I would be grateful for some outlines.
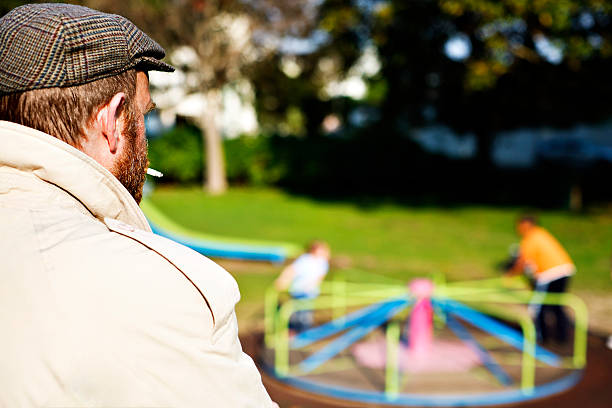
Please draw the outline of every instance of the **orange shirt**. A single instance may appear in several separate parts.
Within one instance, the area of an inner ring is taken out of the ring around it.
[[[534,226],[523,239],[520,244],[520,249],[521,257],[528,263],[532,265],[536,268],[535,273],[537,275],[550,269],[562,265],[571,265],[573,262],[566,251],[556,239],[547,231],[542,227]]]

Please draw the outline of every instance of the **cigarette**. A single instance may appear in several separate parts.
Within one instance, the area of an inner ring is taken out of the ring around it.
[[[163,177],[163,173],[159,171],[152,168],[148,168],[147,170],[147,174],[151,176],[160,178]]]

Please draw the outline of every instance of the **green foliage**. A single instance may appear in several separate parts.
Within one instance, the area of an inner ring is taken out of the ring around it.
[[[151,167],[164,173],[164,177],[159,182],[166,183],[195,184],[202,180],[202,169],[205,164],[201,134],[199,129],[192,126],[180,125],[149,142],[149,158]],[[272,143],[272,138],[263,136],[258,137],[248,136],[241,137],[224,141],[224,148],[227,178],[232,184],[257,186],[266,185],[273,185],[286,176],[287,168],[282,161],[274,158]]]
[[[185,183],[194,183],[201,179],[202,175],[203,162],[202,157],[202,143],[200,132],[197,128],[188,126],[178,126],[167,132],[160,137],[149,141],[149,158],[151,167],[163,172],[164,176],[163,181]]]
[[[382,67],[380,75],[388,86],[381,108],[380,123],[407,123],[406,128],[435,124],[444,124],[460,132],[473,132],[478,140],[478,161],[489,161],[487,144],[492,134],[501,130],[540,126],[569,127],[582,123],[607,120],[612,113],[610,71],[612,64],[612,1],[549,0],[453,0],[419,1],[388,0],[385,7],[377,9],[372,15],[370,37],[378,49]],[[447,52],[450,40],[460,40],[465,47],[465,53],[453,59]],[[389,130],[392,135],[404,130],[398,126]]]
[[[272,152],[270,148],[270,139],[263,136],[257,137],[247,136],[243,136],[238,138],[225,141],[224,146],[226,161],[226,169],[228,180],[234,184],[246,184],[254,186],[271,185],[276,183],[285,173],[284,166],[276,164],[272,162]]]
[[[536,51],[533,41],[529,40],[518,42],[516,36],[503,35],[501,31],[483,40],[482,35],[472,35],[480,30],[501,27],[505,24],[516,22],[524,23],[528,36],[544,35],[564,53],[563,58],[571,69],[578,70],[581,63],[598,57],[609,58],[607,53],[612,41],[608,23],[602,23],[612,11],[612,3],[600,0],[534,0],[438,0],[440,10],[470,34],[471,40],[482,43],[475,46],[475,53],[468,62],[465,85],[468,90],[482,90],[494,87],[498,78],[522,60],[531,63],[539,63],[543,61]],[[581,18],[589,19],[591,26],[585,26],[580,23]],[[598,42],[592,41],[594,35],[598,36]]]
[[[370,81],[366,97],[366,101],[375,106],[379,105],[383,102],[387,95],[388,91],[388,84],[386,80],[382,78],[377,78]]]
[[[7,13],[14,8],[20,6],[27,4],[34,3],[67,3],[81,5],[83,4],[84,0],[2,0],[0,3],[0,17]]]
[[[291,191],[322,197],[349,197],[369,195],[381,195],[412,203],[481,203],[511,205],[530,205],[563,208],[567,203],[567,198],[575,176],[572,170],[550,163],[542,165],[528,172],[492,168],[484,172],[477,162],[450,159],[424,152],[412,140],[385,137],[385,128],[378,126],[369,130],[379,138],[357,136],[340,132],[334,137],[246,136],[224,141],[225,160],[228,180],[232,185],[265,186],[283,187]],[[183,125],[150,142],[150,166],[166,174],[159,182],[164,183],[196,184],[201,178],[203,152],[200,131],[196,128]],[[601,183],[589,180],[600,180],[612,177],[612,166],[603,164],[582,169],[582,187],[584,204],[588,206],[610,199],[612,193],[601,190]]]
[[[14,8],[28,3],[28,2],[24,1],[14,0],[3,0],[3,1],[0,5],[0,16],[1,16],[5,14]]]
[[[367,129],[351,129],[353,133],[373,138],[401,136],[410,128],[435,123],[445,124],[462,133],[474,132],[480,141],[486,140],[494,132],[505,129],[545,126],[566,127],[578,123],[604,120],[612,111],[609,95],[612,87],[608,78],[612,61],[611,13],[612,2],[601,0],[448,0],[416,1],[394,0],[363,2],[328,0],[320,2],[313,25],[327,34],[328,40],[312,53],[293,55],[275,54],[253,66],[246,74],[255,88],[255,105],[263,132],[311,137],[321,135],[321,123],[330,114],[337,115],[346,129],[352,126],[348,119],[351,112],[339,98],[331,98],[322,91],[329,82],[343,79],[366,45],[375,46],[382,66],[380,73],[370,80],[366,103],[379,108],[378,120],[385,126],[384,131],[371,132]],[[445,53],[446,42],[458,33],[468,39],[472,49],[466,60],[452,60]],[[235,178],[243,183],[245,179],[263,180],[258,170],[245,177],[245,168],[261,169],[262,165],[236,165],[242,173]],[[562,55],[560,61],[548,58],[536,44],[543,41]],[[281,68],[286,58],[299,66],[299,74],[287,76]],[[486,141],[477,150],[482,157],[487,154]],[[273,3],[262,2],[261,11]],[[157,28],[162,29],[157,19],[152,19]]]

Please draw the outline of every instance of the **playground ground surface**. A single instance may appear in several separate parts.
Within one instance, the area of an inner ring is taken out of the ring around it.
[[[554,396],[528,402],[509,405],[497,405],[501,407],[532,408],[573,408],[577,407],[592,408],[609,408],[612,395],[610,385],[612,381],[612,350],[607,349],[605,345],[605,338],[597,335],[591,334],[588,341],[588,362],[583,377],[577,385],[569,390]],[[264,372],[262,376],[264,384],[273,399],[283,408],[359,408],[388,407],[388,405],[364,404],[335,399],[314,394],[288,386],[274,378]],[[256,361],[260,361],[260,356],[262,337],[260,333],[253,332],[241,337],[244,350],[252,356]]]

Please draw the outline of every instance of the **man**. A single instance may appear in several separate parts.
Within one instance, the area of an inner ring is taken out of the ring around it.
[[[557,341],[562,343],[566,341],[567,335],[568,319],[562,307],[557,305],[540,304],[546,293],[565,293],[570,278],[575,272],[575,267],[569,255],[557,240],[547,231],[538,225],[536,217],[529,215],[523,215],[518,220],[516,226],[517,232],[522,239],[520,245],[519,256],[510,273],[518,273],[523,272],[529,276],[534,283],[536,294],[531,303],[530,308],[534,316],[539,340],[546,342],[549,338],[546,322],[550,319],[555,319],[555,337]]]
[[[162,62],[165,50],[125,18],[77,6],[60,4],[40,4],[18,7],[0,19],[0,251],[0,328],[0,407],[274,407],[252,360],[240,350],[234,306],[240,297],[236,283],[228,273],[208,259],[176,243],[154,235],[139,207],[147,163],[144,115],[154,106],[149,96],[147,70],[173,71],[172,67]]]

